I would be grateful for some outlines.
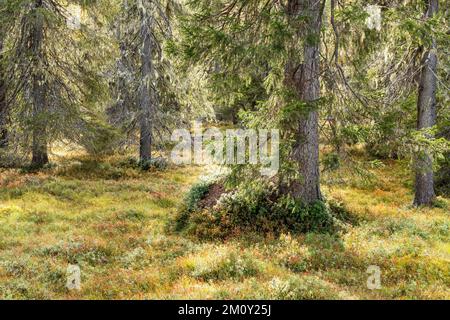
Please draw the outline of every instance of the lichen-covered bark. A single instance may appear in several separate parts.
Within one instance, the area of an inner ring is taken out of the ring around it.
[[[38,13],[33,23],[34,23],[31,38],[31,52],[32,50],[34,69],[32,75],[32,109],[33,113],[32,152],[32,160],[31,164],[33,167],[40,168],[49,162],[48,156],[47,143],[45,107],[46,85],[42,70],[43,66],[42,48],[44,33],[44,24],[43,17]],[[36,0],[35,4],[36,8],[40,8],[43,4],[42,0]]]
[[[417,127],[418,130],[424,129],[432,127],[436,124],[436,74],[437,64],[436,45],[434,39],[432,47],[425,53],[422,64],[421,76],[419,86],[417,109],[418,110]],[[416,156],[416,160],[415,167],[416,171],[415,188],[415,194],[414,205],[431,205],[435,197],[432,158],[427,150],[422,150]],[[438,0],[429,0],[427,4],[427,18],[433,17],[438,11]]]
[[[290,0],[288,4],[288,14],[294,17],[300,14],[308,16],[306,26],[303,26],[304,30],[299,31],[298,36],[298,41],[304,41],[303,50],[303,61],[300,65],[294,61],[289,61],[286,68],[286,76],[287,82],[294,90],[301,101],[305,102],[306,107],[302,115],[298,121],[298,128],[295,137],[295,143],[293,149],[293,159],[297,162],[300,176],[300,181],[293,182],[290,192],[294,197],[307,204],[312,203],[321,199],[319,176],[319,142],[318,119],[318,110],[315,108],[310,108],[313,102],[317,101],[320,97],[319,62],[319,45],[321,21],[323,6],[322,1],[312,0]]]
[[[151,85],[151,81],[153,73],[152,52],[151,18],[144,11],[143,16],[143,20],[141,24],[141,32],[140,32],[142,40],[141,57],[141,82],[139,102],[140,145],[140,160],[145,161],[151,159],[152,137],[152,104],[151,93],[152,89]]]
[[[6,96],[6,92],[5,71],[3,65],[1,62],[3,58],[2,54],[3,48],[3,39],[1,39],[2,36],[0,35],[0,148],[4,148],[8,145],[8,141],[7,120],[8,114]]]

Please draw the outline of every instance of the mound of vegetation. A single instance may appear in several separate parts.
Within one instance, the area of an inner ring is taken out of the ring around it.
[[[207,240],[226,238],[249,232],[278,235],[284,232],[302,233],[313,232],[333,233],[343,228],[346,223],[354,222],[349,213],[338,203],[331,201],[318,201],[308,206],[287,195],[282,194],[272,181],[254,181],[238,188],[227,191],[222,181],[204,182],[194,185],[187,195],[175,221],[175,231],[182,232]]]

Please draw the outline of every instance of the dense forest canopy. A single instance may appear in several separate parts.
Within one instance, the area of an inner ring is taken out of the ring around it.
[[[1,62],[0,85],[2,162],[15,166],[30,157],[31,167],[40,168],[48,164],[52,146],[59,142],[82,146],[90,153],[98,154],[114,152],[139,144],[139,162],[149,165],[154,161],[152,154],[170,144],[170,131],[198,118],[232,122],[236,127],[257,129],[276,128],[281,130],[281,168],[277,178],[279,190],[308,205],[323,199],[320,189],[320,171],[354,164],[349,152],[357,144],[374,158],[412,158],[411,169],[416,172],[416,205],[431,204],[435,196],[434,176],[437,171],[448,172],[448,66],[448,8],[437,1],[308,1],[293,0],[279,1],[234,0],[152,1],[148,0],[112,1],[3,0],[1,4]],[[231,171],[241,173],[241,182],[253,178],[252,170],[239,167]],[[319,155],[320,145],[327,146],[321,165]]]
[[[450,297],[449,261],[450,225],[450,6],[443,0],[0,0],[0,298],[51,299],[177,299],[181,298],[234,299],[441,299]]]

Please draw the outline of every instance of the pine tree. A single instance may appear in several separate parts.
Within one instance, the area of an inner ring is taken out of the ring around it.
[[[30,80],[31,84],[32,116],[33,127],[32,136],[32,159],[31,166],[38,168],[42,167],[49,162],[48,153],[48,140],[46,124],[47,120],[45,116],[47,113],[46,108],[48,107],[46,100],[48,93],[48,84],[45,80],[44,70],[48,61],[45,60],[43,49],[44,35],[44,29],[43,0],[36,0],[33,8],[31,12],[32,20],[28,36],[29,46],[27,50],[31,56],[31,63],[32,75]]]
[[[6,48],[5,43],[7,33],[10,34],[12,25],[12,10],[13,4],[9,1],[2,4],[2,17],[0,20],[1,25],[0,30],[0,148],[7,148],[9,140],[8,131],[8,126],[9,110],[7,98],[7,61],[5,54],[3,53]]]
[[[111,122],[121,127],[127,131],[132,131],[137,127],[139,134],[139,158],[142,163],[148,162],[151,158],[156,133],[167,126],[163,118],[166,112],[170,113],[171,107],[177,104],[174,93],[171,64],[164,56],[163,49],[165,41],[171,38],[171,11],[177,7],[176,2],[161,0],[137,0],[123,2],[118,26],[116,26],[120,50],[120,56],[117,64],[115,85],[112,93],[117,96],[117,101],[108,111]],[[165,102],[163,106],[161,101]]]
[[[436,99],[437,81],[436,77],[437,71],[437,53],[436,40],[432,38],[431,45],[426,51],[423,58],[418,94],[417,111],[417,129],[420,130],[432,128],[436,123]],[[431,205],[435,199],[433,165],[431,156],[427,150],[424,150],[416,156],[416,164],[415,197],[414,204],[418,206],[423,205]],[[430,19],[438,13],[438,0],[427,0],[426,18]],[[428,138],[433,139],[430,135]]]
[[[259,78],[266,91],[264,95],[255,98],[257,111],[248,114],[252,124],[263,128],[270,125],[277,126],[284,121],[289,123],[282,134],[286,141],[294,140],[289,157],[281,160],[294,164],[293,173],[281,178],[288,184],[285,191],[306,204],[321,200],[319,181],[319,155],[318,106],[320,102],[320,56],[319,51],[322,20],[326,1],[291,0],[284,3],[268,1],[216,1],[197,0],[190,2],[191,16],[186,18],[186,22],[183,28],[183,41],[178,50],[182,51],[189,62],[198,61],[209,63],[210,67],[209,74],[218,96],[227,97],[240,96],[242,86]]]
[[[320,61],[319,52],[322,17],[325,2],[313,0],[299,1],[301,0],[290,0],[287,4],[287,13],[289,17],[289,21],[294,24],[295,29],[299,18],[304,19],[306,23],[298,27],[298,37],[294,41],[301,42],[301,38],[305,39],[303,46],[303,63],[292,59],[288,60],[286,68],[286,81],[297,95],[298,99],[305,103],[306,109],[299,117],[293,150],[293,157],[297,163],[299,168],[300,180],[294,183],[290,192],[295,198],[299,199],[303,202],[309,204],[321,199],[319,176],[319,132],[318,128],[319,114],[317,109],[313,104],[319,100],[320,96],[320,72],[319,67]]]
[[[103,81],[100,76],[101,60],[97,55],[107,56],[108,51],[92,51],[93,46],[102,45],[102,39],[86,25],[80,24],[80,30],[69,28],[67,22],[70,15],[67,9],[68,3],[51,0],[34,0],[16,3],[11,1],[7,7],[12,28],[7,41],[11,54],[7,59],[11,80],[9,84],[12,94],[8,100],[10,107],[8,111],[14,118],[15,124],[22,130],[21,134],[24,144],[31,144],[31,167],[40,168],[49,163],[49,146],[55,140],[64,138],[77,142],[83,139],[90,122],[96,117],[94,106],[97,100],[102,94]],[[87,3],[92,12],[98,13],[95,9],[96,2]],[[68,4],[80,4],[85,2],[73,1]],[[97,15],[96,19],[101,21],[101,15]],[[96,24],[94,19],[90,24]]]
[[[0,37],[0,148],[5,148],[8,144],[7,118],[8,116],[7,104],[6,95],[6,74],[4,64],[2,50],[3,52],[3,33]]]
[[[154,83],[153,51],[154,41],[152,35],[155,23],[151,11],[152,2],[150,0],[148,7],[141,4],[140,11],[140,28],[139,32],[141,41],[140,56],[140,63],[141,75],[140,80],[139,113],[140,135],[140,160],[142,163],[151,159],[152,137],[152,131],[154,110],[157,102],[155,98],[153,83]]]

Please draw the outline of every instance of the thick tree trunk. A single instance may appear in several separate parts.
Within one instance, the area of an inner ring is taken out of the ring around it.
[[[43,78],[39,75],[35,75],[33,81],[33,131],[32,154],[32,159],[31,166],[37,168],[41,168],[49,162],[48,155],[47,145],[46,128],[44,112],[45,112],[45,85],[41,82],[43,82]]]
[[[42,15],[37,15],[32,36],[32,50],[35,69],[32,76],[32,88],[33,120],[33,127],[32,158],[31,167],[40,168],[49,162],[48,156],[45,109],[46,87],[45,80],[42,71],[43,66],[42,47],[44,32],[44,24]],[[36,8],[42,7],[42,0],[36,0]]]
[[[418,112],[417,125],[418,130],[424,129],[432,127],[436,124],[436,84],[437,60],[435,39],[431,47],[424,55],[418,93],[418,99],[417,108]],[[434,182],[434,177],[432,163],[432,158],[427,150],[422,150],[416,156],[415,171],[416,169],[415,192],[414,204],[418,206],[423,205],[431,205],[435,199]],[[426,18],[432,18],[438,11],[438,0],[428,0]]]
[[[140,161],[146,161],[151,159],[152,135],[152,104],[153,102],[151,98],[152,86],[151,82],[153,73],[152,54],[151,22],[145,14],[143,14],[144,18],[141,27],[142,46],[141,51],[141,90],[139,100],[139,104],[140,142]]]
[[[6,96],[6,92],[5,71],[2,62],[1,62],[3,58],[2,54],[3,48],[3,39],[0,39],[0,148],[4,148],[8,146],[8,137],[7,124],[8,114]]]
[[[288,4],[288,14],[294,18],[300,14],[304,14],[308,15],[307,24],[299,34],[302,38],[304,42],[303,53],[303,63],[299,64],[294,61],[289,61],[286,70],[286,82],[296,93],[299,99],[305,102],[305,109],[298,122],[298,130],[295,137],[295,143],[293,149],[293,158],[297,163],[299,168],[300,180],[293,183],[290,192],[295,198],[300,200],[304,203],[309,204],[322,199],[320,190],[319,171],[319,146],[318,111],[312,104],[320,98],[319,61],[319,42],[323,5],[322,1],[312,0],[290,0]]]

